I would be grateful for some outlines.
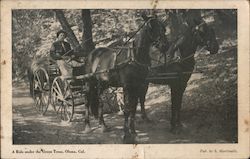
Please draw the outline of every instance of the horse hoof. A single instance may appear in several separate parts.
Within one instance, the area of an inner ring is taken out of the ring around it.
[[[103,133],[108,131],[109,129],[107,126],[103,125],[99,125],[100,129],[100,132]]]
[[[172,128],[171,128],[169,132],[175,135],[176,133],[176,129]]]
[[[86,126],[84,132],[85,134],[86,132],[86,134],[91,132],[92,131],[90,127],[88,126]]]
[[[136,143],[135,139],[135,135],[134,135],[128,134],[130,135],[124,135],[123,139],[123,143],[126,144],[135,144]]]
[[[152,119],[151,121],[148,117],[146,120],[147,123],[152,124],[156,124]]]
[[[170,134],[171,133],[175,135],[177,135],[181,133],[181,128],[171,128],[170,130]]]
[[[187,127],[187,125],[183,123],[179,123],[177,126],[177,128],[182,129],[186,129]]]
[[[124,112],[122,111],[120,111],[116,114],[120,115],[124,115]]]
[[[135,131],[131,131],[131,135],[132,137],[136,137],[137,136],[137,132]]]
[[[155,123],[151,120],[146,116],[147,117],[143,116],[142,117],[143,121],[146,123],[154,124]]]

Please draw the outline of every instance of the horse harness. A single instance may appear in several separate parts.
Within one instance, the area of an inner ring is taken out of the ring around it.
[[[201,22],[203,23],[199,24],[193,28],[192,28],[191,32],[191,36],[196,36],[198,34],[199,30],[202,25],[206,24],[205,22]],[[171,64],[176,62],[180,63],[185,61],[193,57],[195,53],[194,51],[194,53],[187,56],[183,58],[182,58],[180,55],[179,60],[171,62],[172,63],[168,63]],[[204,40],[205,39],[201,38],[202,41],[200,42],[204,44],[205,43],[205,47],[204,45],[200,50],[203,50],[206,46],[207,48],[207,43],[204,42]],[[173,45],[178,45],[175,43],[178,43],[178,41],[183,39],[185,37],[183,36],[180,37],[175,41]],[[191,41],[192,45],[195,43],[196,38],[193,38],[192,43]],[[179,50],[179,47],[176,49]]]
[[[116,64],[116,59],[119,54],[115,54],[114,59],[114,61],[112,69],[118,69],[122,67],[128,65],[126,64],[130,65],[134,65],[133,64],[140,66],[144,68],[149,69],[149,65],[148,64],[144,64],[138,61],[135,56],[135,47],[136,49],[134,41],[134,39],[131,43],[130,42],[128,47],[124,47],[123,49],[127,49],[128,50],[127,53],[127,59],[121,62]]]
[[[135,43],[134,38],[130,44],[131,39],[146,25],[150,25],[148,22],[152,19],[149,19],[141,25],[137,31],[130,37],[128,39],[123,45],[123,46],[128,44],[129,42],[129,45],[128,47],[120,47],[118,52],[114,51],[116,52],[113,57],[113,63],[111,68],[110,69],[110,70],[104,70],[96,71],[99,67],[100,59],[96,60],[94,63],[94,68],[92,68],[92,72],[99,73],[109,72],[111,70],[115,70],[125,66],[128,64],[128,65],[132,65],[134,64],[142,67],[148,70],[149,70],[150,66],[148,64],[144,64],[138,61],[135,57]],[[128,49],[127,54],[127,59],[121,62],[116,64],[117,57],[122,51],[122,49]],[[153,34],[152,36],[147,30],[147,35],[151,41],[159,42],[160,37],[159,37],[156,39],[153,38]],[[115,50],[118,48],[113,48],[111,49]]]

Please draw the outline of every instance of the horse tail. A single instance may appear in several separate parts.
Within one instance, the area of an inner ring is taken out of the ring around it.
[[[99,99],[99,95],[98,90],[99,92],[97,85],[97,80],[94,78],[90,78],[88,83],[89,85],[89,90],[87,98],[88,101],[87,101],[90,108],[91,113],[97,118],[98,117]],[[99,58],[99,56],[105,52],[110,50],[109,48],[101,47],[96,49],[95,49],[91,52],[89,54],[87,58],[87,60],[85,70],[86,73],[94,73],[96,69],[98,63],[95,64],[95,60]]]
[[[91,113],[96,117],[94,118],[98,118],[98,113],[99,101],[98,92],[98,88],[97,88],[95,83],[94,82],[90,82],[89,85],[88,100],[88,101],[90,108]]]

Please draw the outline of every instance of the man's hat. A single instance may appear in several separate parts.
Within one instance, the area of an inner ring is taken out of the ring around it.
[[[58,31],[56,35],[57,35],[57,37],[62,33],[64,33],[67,38],[67,32],[63,30],[59,30],[61,31]]]

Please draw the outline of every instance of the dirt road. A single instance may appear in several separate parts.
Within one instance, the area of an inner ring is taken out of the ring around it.
[[[122,144],[123,126],[123,116],[116,114],[118,113],[109,114],[105,114],[104,118],[110,130],[102,134],[98,128],[97,129],[98,123],[95,119],[91,119],[91,123],[93,131],[88,134],[83,133],[84,128],[83,115],[79,114],[75,115],[73,122],[69,123],[61,122],[57,117],[51,106],[49,108],[45,116],[39,115],[33,106],[33,100],[29,96],[28,87],[24,84],[20,84],[13,87],[13,143],[16,144]],[[154,122],[150,123],[145,123],[140,117],[139,109],[136,118],[137,142],[140,144],[152,144],[175,143],[198,143],[233,142],[231,136],[229,135],[220,128],[220,123],[214,123],[214,120],[220,119],[215,114],[212,116],[206,112],[202,114],[186,108],[183,109],[183,131],[179,134],[173,134],[169,132],[170,126],[169,120],[170,118],[170,110],[169,89],[164,86],[159,89],[158,87],[151,87],[151,91],[146,103],[146,107],[149,118]],[[156,96],[154,90],[166,92],[164,96]],[[188,89],[192,89],[190,84]],[[156,100],[151,100],[151,98],[158,99]],[[191,79],[195,80],[195,76]]]

